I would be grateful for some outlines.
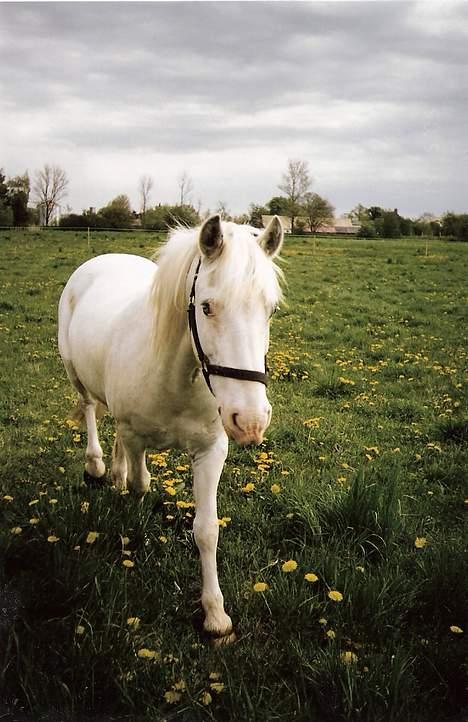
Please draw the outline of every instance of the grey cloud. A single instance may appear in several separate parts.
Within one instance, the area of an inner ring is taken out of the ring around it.
[[[433,22],[423,6],[410,2],[293,3],[285,2],[201,2],[183,3],[0,3],[0,73],[4,111],[31,123],[31,142],[35,137],[35,119],[48,112],[52,123],[41,131],[41,142],[65,144],[98,152],[102,149],[189,153],[245,148],[262,153],[272,146],[283,148],[286,160],[289,145],[301,146],[306,157],[320,146],[331,155],[344,152],[349,146],[359,146],[373,164],[375,152],[427,162],[427,149],[434,153],[433,166],[444,168],[466,149],[465,117],[468,93],[468,4],[440,4],[442,22]],[[262,123],[261,114],[266,108],[279,111],[301,104],[318,113],[329,107],[333,113],[337,103],[342,103],[343,125],[300,125],[292,112],[281,124]],[[362,106],[361,116],[384,103],[388,111],[366,124],[357,121],[351,110]],[[63,121],[67,104],[79,115],[70,122]],[[466,181],[457,183],[466,189]]]

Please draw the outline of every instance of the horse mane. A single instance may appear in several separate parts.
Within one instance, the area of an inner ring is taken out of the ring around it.
[[[260,295],[268,305],[273,308],[282,300],[281,283],[283,276],[281,269],[266,255],[257,242],[258,230],[248,226],[243,226],[225,221],[222,225],[224,240],[223,251],[215,260],[211,261],[209,273],[213,278],[213,284],[226,305],[235,305]],[[153,339],[156,349],[168,344],[175,337],[180,337],[187,324],[187,277],[194,260],[201,254],[198,243],[200,228],[190,228],[178,227],[170,232],[167,241],[155,254],[154,258],[158,266],[153,283],[152,295],[155,312]]]

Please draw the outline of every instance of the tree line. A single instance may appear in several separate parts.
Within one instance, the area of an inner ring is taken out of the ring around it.
[[[138,187],[140,205],[138,213],[132,209],[129,197],[121,193],[99,210],[92,208],[76,214],[69,208],[57,218],[57,211],[68,192],[69,181],[66,172],[58,166],[45,164],[43,168],[35,172],[32,182],[28,173],[8,178],[0,168],[0,226],[57,225],[63,228],[131,228],[137,226],[153,230],[165,230],[178,224],[195,226],[211,213],[210,209],[201,210],[201,202],[193,204],[194,182],[185,170],[178,178],[178,200],[177,204],[153,203],[154,179],[149,175],[141,176]],[[232,216],[225,201],[219,201],[214,211],[220,214],[222,219],[263,227],[262,215],[279,215],[288,217],[292,233],[316,233],[318,229],[333,223],[334,207],[326,198],[310,190],[313,182],[307,162],[290,159],[278,185],[281,195],[276,195],[263,205],[251,203],[247,212]],[[390,210],[375,206],[366,207],[359,203],[347,216],[355,223],[357,235],[363,237],[397,238],[403,236],[442,236],[460,240],[468,240],[468,214],[446,213],[440,220],[429,214],[424,214],[417,220],[401,216],[396,209]],[[30,199],[34,204],[31,208]]]

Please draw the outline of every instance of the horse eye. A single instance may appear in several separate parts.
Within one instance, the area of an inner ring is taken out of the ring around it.
[[[211,308],[209,302],[204,302],[201,304],[203,312],[206,316],[209,316],[211,312]]]

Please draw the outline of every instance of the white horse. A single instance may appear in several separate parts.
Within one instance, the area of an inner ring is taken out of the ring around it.
[[[176,229],[162,248],[156,265],[153,261],[129,254],[106,254],[87,261],[71,275],[59,303],[59,349],[68,375],[80,398],[79,406],[87,426],[86,474],[97,479],[105,476],[105,467],[96,427],[96,407],[103,405],[117,421],[111,468],[112,482],[122,491],[129,484],[132,491],[142,495],[150,489],[150,477],[145,462],[145,449],[174,447],[187,451],[192,462],[196,511],[193,527],[202,567],[202,603],[205,614],[204,629],[214,636],[223,637],[232,634],[231,618],[226,614],[217,575],[216,552],[218,537],[217,486],[228,451],[228,437],[240,444],[260,443],[271,419],[271,408],[266,395],[265,357],[269,340],[269,320],[280,299],[279,271],[273,260],[282,246],[283,233],[280,221],[275,217],[261,234],[257,229],[223,222],[215,215],[197,229]]]

